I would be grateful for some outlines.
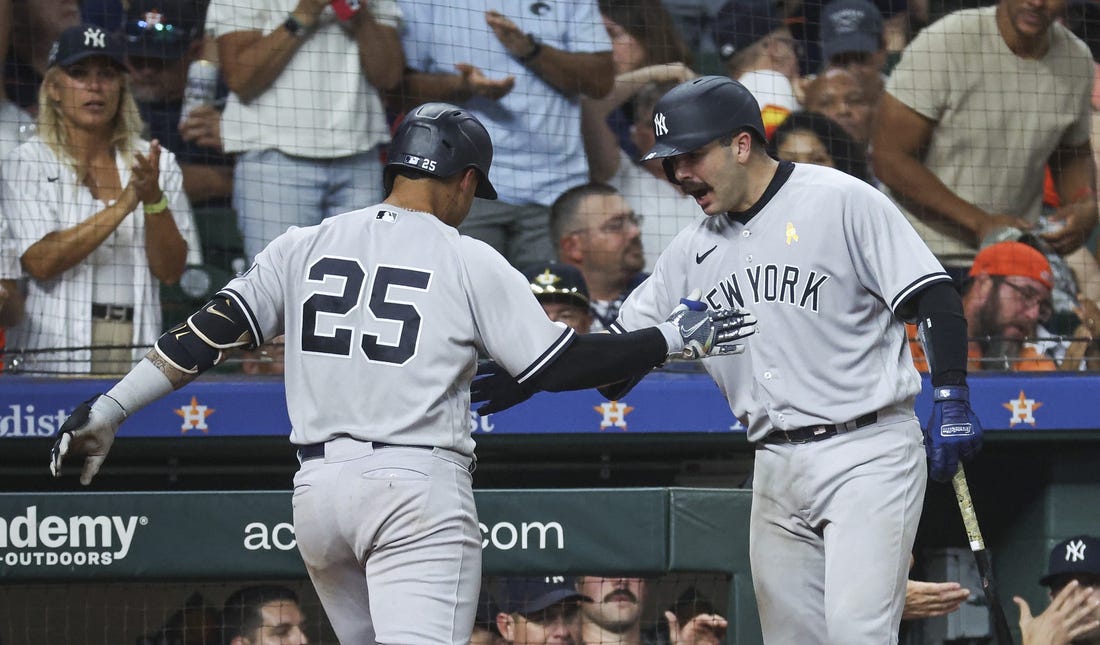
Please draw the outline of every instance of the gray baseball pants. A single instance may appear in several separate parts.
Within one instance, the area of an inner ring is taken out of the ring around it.
[[[876,424],[816,442],[799,444],[759,444],[756,454],[750,529],[750,561],[765,643],[771,645],[869,645],[896,644],[904,601],[909,559],[921,513],[927,478],[923,435],[910,407],[908,412],[880,416]]]

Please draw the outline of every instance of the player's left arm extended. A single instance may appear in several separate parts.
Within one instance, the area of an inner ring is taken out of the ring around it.
[[[237,347],[251,348],[254,344],[253,335],[246,315],[232,299],[218,295],[183,322],[164,333],[146,356],[108,392],[97,395],[79,405],[61,427],[51,451],[50,469],[55,477],[60,477],[62,461],[67,454],[86,455],[80,482],[87,486],[99,470],[111,447],[120,424],[129,416],[154,401],[187,384],[223,360],[225,350]]]
[[[933,413],[925,428],[925,445],[930,463],[930,475],[937,481],[949,481],[955,473],[960,459],[968,460],[980,450],[982,443],[982,428],[969,403],[969,390],[966,382],[967,370],[967,326],[960,295],[949,282],[940,282],[928,286],[915,294],[899,308],[898,315],[904,319],[916,314],[919,336],[927,356],[933,389]]]
[[[667,344],[660,331],[652,327],[624,334],[609,334],[601,333],[577,335],[567,349],[537,375],[521,384],[500,365],[492,361],[479,364],[478,377],[471,385],[471,403],[486,402],[476,410],[482,416],[505,410],[526,400],[539,391],[561,391],[591,388],[626,380],[633,384],[667,359]]]
[[[684,302],[669,315],[667,320],[655,326],[618,334],[601,333],[580,335],[552,362],[530,378],[521,383],[495,363],[486,364],[478,371],[483,376],[471,385],[472,403],[488,402],[476,410],[482,416],[506,409],[525,400],[539,390],[560,391],[586,389],[624,381],[633,382],[671,357],[690,359],[741,353],[745,348],[739,341],[755,333],[756,320],[752,315],[736,310],[711,310],[692,309]]]

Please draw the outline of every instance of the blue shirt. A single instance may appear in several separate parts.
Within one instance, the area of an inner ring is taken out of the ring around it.
[[[440,2],[419,1],[403,5],[402,42],[410,68],[427,73],[456,73],[455,63],[469,63],[493,80],[515,75],[515,85],[510,93],[496,101],[480,97],[472,98],[463,106],[475,113],[487,129],[494,143],[494,157],[490,177],[501,201],[513,204],[539,204],[548,206],[565,190],[588,181],[588,166],[580,130],[580,105],[577,98],[562,95],[508,53],[485,21],[485,12],[495,9],[516,23],[523,32],[533,34],[545,45],[568,52],[610,52],[611,45],[594,0],[562,0],[532,3],[527,0],[470,0],[454,7]]]

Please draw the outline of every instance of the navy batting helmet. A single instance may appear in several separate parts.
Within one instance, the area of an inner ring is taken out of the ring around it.
[[[654,107],[653,116],[656,139],[655,145],[643,156],[643,160],[671,157],[696,150],[719,138],[747,130],[757,133],[761,140],[767,141],[759,105],[750,91],[738,82],[724,76],[704,76],[680,84],[664,95]],[[667,162],[666,171],[671,176]]]
[[[395,171],[401,167],[413,169],[441,178],[448,178],[470,167],[474,168],[481,174],[475,196],[487,199],[497,199],[497,194],[488,177],[493,155],[493,148],[488,132],[476,117],[469,111],[447,103],[435,102],[421,105],[409,112],[398,128],[389,147],[388,158],[384,172],[384,187],[387,195],[392,188]]]

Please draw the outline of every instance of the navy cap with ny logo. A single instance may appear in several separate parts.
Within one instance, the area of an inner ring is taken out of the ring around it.
[[[1041,585],[1048,586],[1057,578],[1076,575],[1100,576],[1100,538],[1087,535],[1078,535],[1069,538],[1054,546],[1049,556],[1049,562],[1048,573],[1038,581]]]
[[[118,38],[97,25],[84,24],[67,28],[53,44],[49,52],[48,67],[60,66],[67,67],[92,56],[103,56],[120,68],[124,69],[123,50]]]

